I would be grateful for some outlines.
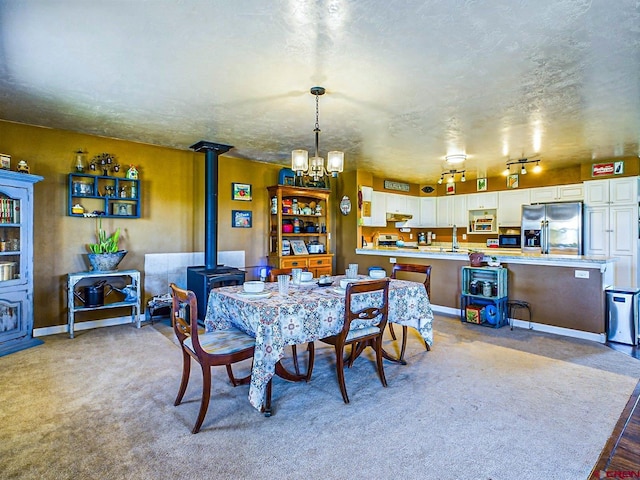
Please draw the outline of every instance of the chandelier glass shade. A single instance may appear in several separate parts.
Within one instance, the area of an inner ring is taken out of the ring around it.
[[[325,93],[324,87],[312,87],[309,92],[316,96],[316,119],[314,131],[315,139],[315,149],[314,156],[309,159],[308,150],[298,149],[292,151],[292,170],[295,171],[297,176],[307,175],[312,177],[315,182],[325,175],[337,177],[339,173],[343,172],[344,164],[344,153],[339,151],[329,151],[327,155],[327,167],[324,166],[324,158],[319,155],[319,135],[321,131],[319,127],[319,97]]]

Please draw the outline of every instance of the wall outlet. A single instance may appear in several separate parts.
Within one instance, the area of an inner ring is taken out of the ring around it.
[[[409,237],[410,240],[414,239],[413,238],[413,234],[410,234]]]
[[[391,264],[395,264],[396,262],[396,258],[394,257],[390,257],[389,261],[390,261]]]
[[[436,234],[434,233],[432,233],[432,239],[435,239],[436,238]]]
[[[462,234],[462,239],[465,240],[467,239],[467,234]]]
[[[581,278],[588,279],[589,277],[589,271],[583,270],[575,270],[575,278]]]

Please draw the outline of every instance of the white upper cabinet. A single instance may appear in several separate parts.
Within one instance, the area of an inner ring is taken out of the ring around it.
[[[437,224],[437,197],[419,197],[420,205],[420,214],[419,227],[435,227]]]
[[[585,192],[585,203],[588,205],[611,205],[632,204],[637,202],[638,188],[638,177],[623,177],[621,178],[594,180],[584,182]]]
[[[386,227],[386,194],[382,192],[373,191],[371,198],[371,218],[369,226],[380,227]]]
[[[411,227],[416,227],[421,226],[420,198],[415,196],[406,196],[405,205],[406,210],[401,213],[406,213],[412,215],[411,219],[401,223],[400,226]]]
[[[459,227],[467,227],[468,223],[468,217],[467,200],[470,195],[457,195],[453,196],[440,196],[436,198],[436,227],[451,227],[455,225]]]
[[[469,210],[490,209],[494,209],[498,208],[498,192],[480,192],[482,193],[477,193],[465,195],[467,203],[467,209]]]
[[[568,185],[563,185],[547,187],[539,187],[530,189],[531,193],[531,203],[546,203],[560,201],[582,201],[584,197],[584,189],[583,184],[570,184]]]
[[[530,189],[514,189],[501,191],[499,193],[498,226],[521,226],[521,209],[522,205],[529,205],[531,202],[530,197]]]
[[[407,199],[411,198],[405,195],[386,193],[382,192],[386,197],[386,204],[387,212],[396,213],[408,213]]]

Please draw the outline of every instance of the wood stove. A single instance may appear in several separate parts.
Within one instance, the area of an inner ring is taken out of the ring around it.
[[[187,288],[195,293],[197,299],[199,320],[204,320],[210,289],[222,286],[244,284],[246,271],[235,268],[217,264],[218,203],[218,156],[230,150],[233,146],[204,141],[200,141],[190,147],[195,151],[205,153],[205,265],[187,267]]]

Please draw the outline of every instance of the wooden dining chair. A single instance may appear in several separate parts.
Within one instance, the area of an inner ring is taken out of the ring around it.
[[[423,282],[429,299],[430,301],[430,285],[431,265],[407,264],[401,264],[397,263],[393,266],[391,278],[393,279],[397,279],[397,272],[409,272],[424,275],[424,280]],[[406,350],[407,326],[402,325],[402,333],[401,352],[397,360],[404,364],[404,355]],[[396,336],[391,323],[389,323],[389,330],[393,340],[396,340]],[[425,340],[425,346],[428,352],[431,349],[429,345]]]
[[[276,282],[277,280],[278,275],[282,275],[291,274],[293,269],[294,268],[272,268],[269,272],[268,277],[268,281],[271,282]],[[302,271],[308,271],[308,267],[304,267],[303,266]]]
[[[198,433],[207,411],[211,392],[211,367],[224,365],[233,386],[250,383],[250,375],[240,379],[235,378],[231,366],[232,364],[254,357],[255,339],[249,335],[236,328],[217,330],[202,334],[198,332],[197,311],[197,300],[194,292],[182,289],[172,283],[170,287],[172,294],[172,324],[183,353],[183,367],[181,383],[174,403],[175,407],[181,403],[189,381],[191,362],[191,357],[201,365],[203,380],[203,389],[200,410],[195,424],[192,430],[193,434]]]
[[[272,268],[269,272],[268,277],[268,281],[272,283],[277,281],[278,275],[282,275],[291,274],[293,268]],[[300,371],[298,358],[297,351],[297,345],[293,344],[295,345],[291,345],[294,369],[297,375],[300,375]],[[307,369],[307,376],[309,380],[312,369],[312,355],[310,349],[314,349],[313,348],[310,341],[307,347],[307,351],[309,352],[309,365]],[[308,271],[308,267],[303,267],[301,271]]]
[[[386,388],[387,384],[384,373],[382,351],[382,337],[388,318],[388,305],[389,279],[381,279],[348,284],[346,291],[344,324],[342,330],[336,335],[320,339],[324,343],[334,345],[336,356],[336,368],[338,380],[344,403],[349,403],[344,376],[345,361],[344,356],[344,349],[346,345],[351,345],[351,350],[348,365],[350,366],[363,349],[369,346],[375,350],[377,370],[382,385]],[[374,294],[377,302],[373,305],[361,303],[363,297],[358,294]]]

